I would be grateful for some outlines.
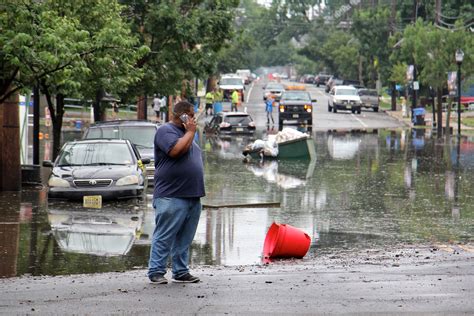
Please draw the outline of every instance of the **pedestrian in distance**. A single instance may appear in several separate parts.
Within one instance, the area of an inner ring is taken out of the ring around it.
[[[214,95],[214,103],[213,107],[214,109],[214,113],[217,113],[222,112],[223,93],[224,92],[220,89],[216,89]]]
[[[205,114],[206,116],[214,114],[213,113],[214,95],[214,91],[208,91],[205,96]]]
[[[119,106],[118,106],[117,102],[114,101],[112,104],[112,108],[113,112],[112,111],[112,116],[114,120],[117,119],[119,110]]]
[[[161,99],[160,116],[161,123],[166,121],[166,117],[168,110],[168,100],[166,96],[163,96]]]
[[[231,111],[234,112],[234,111],[237,112],[237,107],[239,103],[240,97],[240,95],[236,88],[234,90],[231,95]]]
[[[174,105],[171,120],[159,128],[155,134],[154,145],[155,170],[154,181],[153,205],[155,212],[155,225],[150,252],[148,275],[151,282],[157,284],[165,284],[169,281],[165,277],[168,259],[171,255],[171,264],[172,278],[174,282],[189,283],[200,282],[199,278],[190,274],[188,265],[189,257],[189,249],[197,228],[201,212],[201,197],[205,196],[203,164],[200,148],[194,141],[197,125],[194,115],[194,106],[185,100]]]
[[[161,105],[162,100],[159,96],[155,94],[154,96],[153,103],[153,109],[156,115],[156,121],[159,122],[161,118],[160,113],[160,109],[161,111],[162,103]]]
[[[270,118],[273,126],[274,123],[274,119],[272,114],[273,110],[274,103],[274,99],[272,95],[268,96],[265,102],[265,109],[267,117],[267,125],[271,124],[270,123]]]

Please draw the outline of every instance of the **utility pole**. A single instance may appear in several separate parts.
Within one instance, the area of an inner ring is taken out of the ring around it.
[[[39,165],[40,161],[39,157],[39,144],[40,122],[40,94],[38,84],[35,84],[33,90],[33,164],[35,165]]]
[[[395,34],[396,30],[396,24],[395,20],[396,16],[396,0],[391,0],[391,8],[390,25],[391,35]],[[396,86],[396,82],[391,82],[391,109],[392,111],[396,111],[396,93],[397,95]]]

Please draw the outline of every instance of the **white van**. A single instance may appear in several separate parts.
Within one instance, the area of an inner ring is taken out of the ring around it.
[[[252,75],[250,70],[248,69],[240,69],[236,71],[236,74],[241,77],[244,81],[244,84],[249,84],[251,80]]]
[[[245,88],[243,79],[239,76],[235,74],[231,74],[229,75],[222,75],[218,82],[219,88],[220,89],[222,90],[223,94],[224,101],[230,101],[233,90],[237,90],[240,91],[242,103],[244,100],[244,90]]]

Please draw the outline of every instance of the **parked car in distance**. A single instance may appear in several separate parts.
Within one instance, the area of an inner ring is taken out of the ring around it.
[[[362,103],[362,106],[366,108],[372,108],[374,112],[378,112],[379,108],[380,99],[376,89],[358,89],[358,93]]]
[[[264,87],[263,100],[266,100],[270,95],[273,96],[274,100],[278,101],[281,97],[282,94],[285,90],[285,86],[282,84],[275,82],[268,82]]]
[[[305,74],[305,76],[304,74],[300,80],[301,83],[305,83],[314,84],[315,76],[311,74]]]
[[[343,80],[337,78],[333,76],[327,81],[325,88],[325,92],[329,93],[333,87],[337,85],[341,85],[343,84]]]
[[[352,86],[356,88],[357,89],[359,89],[366,88],[362,85],[361,85],[359,80],[343,79],[341,84],[339,85],[343,85]]]
[[[226,74],[221,76],[218,83],[219,89],[221,89],[223,93],[223,97],[224,101],[230,101],[231,99],[231,95],[234,90],[236,90],[240,93],[242,103],[244,100],[244,92],[245,88],[244,81],[239,75],[233,74]]]
[[[339,110],[349,110],[353,113],[361,113],[362,102],[358,94],[357,89],[351,86],[341,86],[334,86],[330,92],[328,104],[328,110],[329,112],[333,111],[335,114]]]
[[[470,85],[466,87],[467,88],[461,90],[461,104],[465,106],[463,107],[469,110],[474,110],[474,84],[470,84]]]
[[[205,126],[205,134],[218,134],[222,135],[241,134],[254,135],[256,128],[255,123],[252,118],[248,113],[242,112],[217,112],[212,118]]]
[[[142,158],[149,158],[151,163],[146,166],[146,171],[149,185],[153,185],[153,181],[155,168],[154,163],[154,137],[159,125],[156,123],[144,120],[119,120],[117,121],[105,121],[94,124],[85,130],[82,139],[127,139],[136,146]]]
[[[305,123],[312,126],[313,102],[316,102],[316,100],[311,98],[310,92],[299,90],[290,90],[284,92],[279,102],[278,111],[279,128],[281,129],[283,125],[284,121],[295,121],[298,123]]]
[[[244,84],[249,84],[251,81],[251,71],[248,69],[238,69],[236,72],[237,75],[241,77],[244,82]]]
[[[144,165],[150,163],[150,158],[141,158],[139,152],[129,140],[123,140],[97,139],[93,140],[85,140],[73,141],[65,143],[55,161],[43,161],[43,166],[53,168],[48,181],[48,197],[72,200],[82,199],[87,200],[99,196],[104,200],[132,198],[142,196],[147,185]]]
[[[314,82],[317,87],[319,87],[321,85],[326,85],[327,81],[330,79],[331,75],[323,74],[319,74],[315,77]]]

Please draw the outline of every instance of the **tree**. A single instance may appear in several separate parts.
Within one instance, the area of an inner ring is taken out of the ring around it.
[[[468,77],[474,73],[473,55],[474,51],[474,39],[469,30],[462,27],[464,25],[462,21],[457,22],[457,31],[452,31],[440,29],[436,27],[431,23],[426,23],[419,19],[415,24],[406,28],[404,34],[404,40],[401,45],[401,50],[406,60],[412,59],[416,64],[418,69],[419,79],[423,84],[433,87],[437,92],[438,132],[440,136],[442,132],[442,101],[443,91],[447,86],[447,71],[456,71],[455,56],[456,49],[460,48],[465,52],[465,57],[463,62],[464,76]]]
[[[233,36],[233,13],[238,4],[238,0],[225,0],[219,1],[209,0],[185,1],[187,0],[153,2],[149,1],[121,0],[128,7],[126,15],[135,31],[139,34],[141,43],[150,47],[151,51],[139,60],[136,67],[143,68],[145,75],[142,80],[135,84],[129,94],[134,95],[145,95],[155,93],[160,93],[164,95],[172,95],[182,90],[183,81],[189,81],[196,77],[203,78],[215,72],[218,53]]]

